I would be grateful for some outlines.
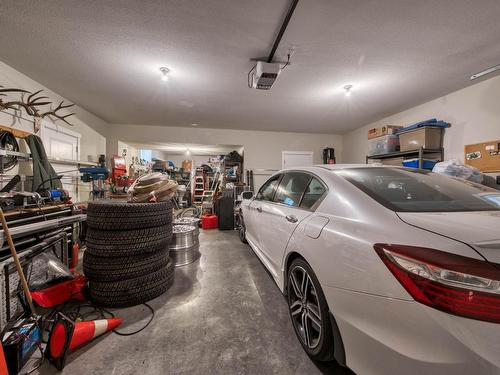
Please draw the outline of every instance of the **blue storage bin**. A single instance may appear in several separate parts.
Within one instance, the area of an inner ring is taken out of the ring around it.
[[[413,168],[419,168],[419,160],[420,159],[417,158],[413,159],[403,160],[403,165],[404,167]],[[423,159],[423,169],[432,170],[434,166],[438,161],[436,160]]]

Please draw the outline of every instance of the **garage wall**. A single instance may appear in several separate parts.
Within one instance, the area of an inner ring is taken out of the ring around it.
[[[344,135],[344,140],[342,158],[343,162],[350,163],[364,163],[367,150],[367,131],[371,128],[386,125],[406,125],[430,118],[438,118],[451,123],[451,128],[447,129],[444,137],[445,158],[464,160],[464,145],[500,139],[500,76],[498,76],[444,96],[418,106],[364,126]],[[355,101],[355,95],[351,98]]]
[[[70,110],[77,113],[71,117],[71,123],[75,126],[69,126],[61,121],[57,121],[57,124],[68,128],[81,134],[81,143],[80,154],[83,161],[88,160],[86,155],[97,155],[105,153],[106,149],[106,140],[105,135],[108,129],[108,124],[104,121],[91,113],[80,107],[76,106]],[[20,88],[32,92],[44,89],[43,94],[49,97],[56,105],[62,100],[69,101],[25,75],[6,64],[0,61],[0,85],[12,88]],[[0,124],[17,128],[33,132],[33,120],[23,112],[8,111],[10,113],[0,112]],[[17,95],[12,97],[17,99]]]
[[[169,127],[140,125],[111,125],[108,140],[108,155],[111,155],[117,151],[118,140],[141,143],[163,142],[204,144],[215,145],[235,144],[243,146],[245,159],[244,163],[246,169],[263,169],[280,170],[282,159],[281,150],[297,151],[314,151],[314,163],[322,164],[322,150],[325,146],[334,147],[339,157],[342,151],[342,136],[331,134],[313,134],[258,131],[231,130],[198,128]],[[256,187],[267,179],[270,172],[265,175],[255,175],[254,179]]]

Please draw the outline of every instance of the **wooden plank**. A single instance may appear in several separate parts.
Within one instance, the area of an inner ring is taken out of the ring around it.
[[[466,145],[465,148],[465,164],[478,168],[482,172],[491,173],[500,172],[500,140],[493,140],[488,142]]]
[[[8,126],[0,125],[0,130],[8,131],[12,133],[16,138],[25,138],[28,136],[34,134],[32,133],[18,129],[13,128]]]

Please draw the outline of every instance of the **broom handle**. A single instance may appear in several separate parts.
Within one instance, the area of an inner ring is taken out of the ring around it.
[[[29,289],[21,264],[10,233],[3,211],[0,206],[0,219],[4,232],[5,236],[7,239],[10,250],[16,266],[17,271],[19,275],[24,293],[29,305],[32,315],[36,314],[36,310],[34,306],[33,301]]]

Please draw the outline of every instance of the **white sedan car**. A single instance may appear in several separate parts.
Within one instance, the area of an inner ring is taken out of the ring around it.
[[[500,192],[483,186],[417,169],[360,165],[326,165],[282,171],[272,176],[253,197],[245,195],[241,209],[242,216],[241,239],[248,242],[287,298],[293,327],[305,351],[315,360],[324,361],[335,360],[360,374],[500,374]]]

